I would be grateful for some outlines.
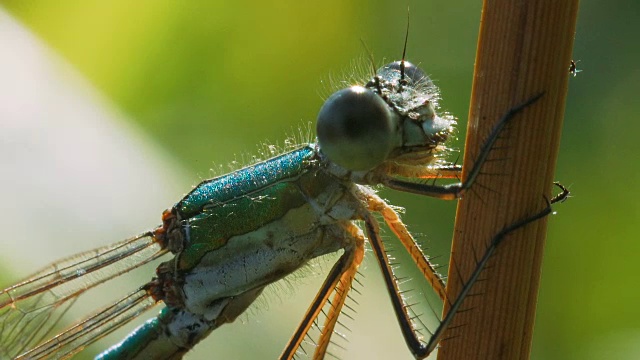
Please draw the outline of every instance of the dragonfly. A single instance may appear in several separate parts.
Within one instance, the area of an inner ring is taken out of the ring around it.
[[[444,280],[405,225],[396,208],[380,197],[373,188],[377,186],[447,200],[459,199],[471,189],[504,127],[541,97],[537,95],[510,110],[496,125],[464,181],[440,185],[435,180],[460,180],[463,167],[445,160],[446,144],[457,121],[449,114],[439,114],[439,91],[425,72],[403,57],[378,69],[368,81],[337,91],[327,99],[318,114],[316,140],[269,159],[200,183],[161,216],[162,225],[123,241],[57,261],[0,292],[0,357],[15,359],[49,359],[70,358],[94,342],[162,303],[159,314],[130,333],[125,339],[98,355],[95,359],[180,359],[218,327],[232,322],[248,309],[267,287],[302,268],[313,259],[332,253],[341,253],[280,356],[287,360],[299,355],[310,330],[315,327],[321,331],[313,346],[313,358],[324,358],[355,279],[368,242],[381,271],[404,338],[416,358],[424,358],[436,349],[494,250],[510,232],[549,214],[551,204],[567,196],[566,188],[539,212],[495,236],[458,297],[448,298]],[[387,227],[406,249],[416,267],[441,300],[451,303],[450,310],[430,336],[424,339],[402,291],[380,233],[381,224]],[[52,337],[47,338],[52,323],[86,291],[165,255],[172,257],[160,263],[150,281]],[[320,326],[320,314],[325,316]]]

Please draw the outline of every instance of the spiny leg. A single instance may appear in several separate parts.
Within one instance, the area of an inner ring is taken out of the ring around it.
[[[385,222],[407,250],[416,265],[438,296],[444,301],[446,298],[445,284],[441,276],[437,272],[434,266],[428,259],[406,227],[395,210],[377,195],[370,193],[365,194],[361,194],[368,205],[369,210],[379,213],[382,215]]]
[[[295,332],[281,355],[279,359],[292,359],[318,316],[334,291],[335,293],[330,310],[327,315],[314,355],[314,359],[322,359],[326,352],[332,334],[348,293],[364,255],[364,237],[360,229],[352,223],[345,223],[346,236],[354,240],[352,247],[348,247],[332,268]]]
[[[367,235],[377,261],[381,269],[384,281],[391,299],[393,308],[407,345],[417,357],[415,349],[420,349],[422,345],[420,338],[415,329],[411,321],[411,316],[403,298],[397,281],[387,257],[385,247],[379,234],[379,228],[375,219],[370,214],[365,220]]]
[[[402,191],[414,193],[447,200],[453,200],[459,198],[472,186],[475,181],[499,137],[500,133],[504,128],[518,113],[534,103],[541,98],[543,94],[541,93],[529,99],[521,104],[510,109],[498,122],[492,130],[481,148],[478,156],[463,182],[446,185],[435,185],[412,182],[404,180],[400,180],[390,176],[384,176],[381,180],[382,184],[390,188]]]
[[[544,217],[551,213],[551,204],[566,199],[570,192],[560,184],[556,184],[562,189],[562,193],[550,201],[546,199],[547,205],[543,210],[531,216],[521,220],[506,227],[493,237],[483,255],[479,260],[473,272],[464,285],[461,291],[452,303],[449,311],[426,343],[422,344],[420,336],[412,324],[409,309],[402,296],[395,276],[386,256],[384,245],[378,234],[378,225],[374,218],[370,216],[365,220],[368,237],[377,260],[382,272],[384,280],[391,298],[392,304],[404,338],[408,346],[416,358],[422,359],[430,354],[444,337],[446,331],[452,323],[455,316],[492,256],[501,242],[512,232]]]
[[[419,165],[406,165],[393,162],[383,164],[381,170],[381,171],[387,174],[392,174],[395,176],[399,176],[407,178],[422,179],[460,179],[462,171],[462,166],[455,164],[442,164],[429,166]]]
[[[446,331],[452,324],[456,313],[460,312],[465,299],[469,296],[472,288],[479,280],[480,275],[487,266],[488,261],[495,253],[498,247],[506,238],[506,236],[523,227],[547,216],[552,213],[552,209],[551,205],[559,202],[563,202],[569,197],[570,193],[568,189],[558,182],[553,183],[562,191],[550,200],[544,196],[546,207],[537,213],[513,223],[505,227],[493,237],[487,246],[482,257],[476,260],[476,266],[468,279],[464,282],[460,291],[457,295],[454,301],[448,309],[445,308],[446,314],[441,323],[434,333],[434,337],[438,342],[446,340],[443,336]]]
[[[347,298],[353,282],[357,273],[358,268],[364,257],[364,237],[361,231],[356,225],[349,223],[347,229],[351,235],[357,240],[354,252],[354,258],[349,267],[344,271],[335,288],[335,293],[331,302],[331,306],[326,316],[322,330],[314,355],[314,359],[323,359],[326,352],[336,325],[339,316]]]

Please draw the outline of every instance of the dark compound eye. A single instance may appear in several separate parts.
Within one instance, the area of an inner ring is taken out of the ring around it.
[[[371,169],[383,162],[387,157],[394,144],[394,134],[397,124],[396,117],[383,99],[372,91],[362,86],[355,86],[336,92],[326,100],[319,112],[317,124],[317,132],[320,149],[330,160],[347,169],[355,171],[363,171]]]

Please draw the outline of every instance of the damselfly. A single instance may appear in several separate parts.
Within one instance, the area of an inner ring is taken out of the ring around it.
[[[369,242],[381,270],[406,341],[417,358],[423,358],[435,349],[486,263],[481,261],[461,294],[456,299],[447,299],[444,282],[405,226],[394,208],[377,195],[371,186],[382,185],[392,189],[449,200],[458,199],[472,186],[501,130],[518,112],[536,101],[537,96],[511,110],[499,123],[463,182],[441,186],[421,179],[459,179],[461,166],[444,161],[445,143],[456,123],[451,115],[438,115],[438,90],[423,71],[403,59],[383,66],[367,83],[338,91],[328,98],[319,113],[317,127],[318,140],[267,160],[201,183],[162,215],[162,225],[127,240],[53,263],[27,279],[0,292],[0,357],[5,358],[32,359],[69,357],[159,303],[163,304],[159,314],[130,334],[124,341],[100,354],[99,359],[178,359],[219,326],[233,321],[249,307],[268,285],[281,279],[302,267],[312,258],[343,250],[282,354],[285,359],[294,357],[310,329],[317,325],[321,333],[313,346],[314,358],[324,357],[352,283],[365,252],[365,241]],[[408,251],[419,270],[440,298],[451,302],[451,309],[430,337],[424,339],[416,329],[411,312],[399,288],[380,236],[377,214]],[[153,279],[111,305],[98,311],[50,339],[46,339],[52,315],[65,309],[87,290],[169,253],[174,257],[158,265]],[[550,212],[548,208],[514,226],[511,231]],[[327,303],[331,303],[321,325],[314,324]],[[503,238],[503,234],[493,239],[487,257]]]

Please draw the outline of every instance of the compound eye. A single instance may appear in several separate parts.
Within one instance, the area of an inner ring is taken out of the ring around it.
[[[405,78],[410,79],[413,84],[418,84],[433,85],[431,79],[418,67],[408,61],[404,61],[404,68]],[[384,66],[378,70],[379,75],[380,74],[393,70],[400,72],[401,68],[402,61],[395,61]]]
[[[320,110],[317,123],[317,132],[320,149],[333,162],[347,169],[354,171],[364,171],[374,168],[385,160],[389,154],[394,143],[394,133],[397,126],[394,115],[390,108],[382,98],[372,91],[362,86],[354,86],[337,92],[327,99]]]

